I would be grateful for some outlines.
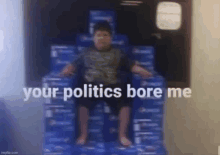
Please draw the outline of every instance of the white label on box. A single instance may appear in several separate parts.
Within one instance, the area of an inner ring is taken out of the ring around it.
[[[51,53],[51,57],[57,57],[58,56],[57,51],[53,50]]]
[[[46,83],[44,83],[43,86],[43,88],[48,88],[48,84]]]
[[[140,125],[139,124],[135,124],[134,127],[134,131],[140,131]]]
[[[107,106],[105,106],[105,113],[110,113],[110,108]]]
[[[135,143],[138,144],[142,143],[141,142],[141,141],[140,137],[136,137],[135,139]]]
[[[46,117],[52,117],[52,111],[51,110],[47,110],[46,113]]]

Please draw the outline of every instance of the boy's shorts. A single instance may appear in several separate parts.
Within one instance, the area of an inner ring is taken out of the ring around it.
[[[125,86],[116,84],[117,85],[112,85],[104,86],[103,89],[103,97],[101,98],[95,98],[94,96],[91,98],[87,97],[87,98],[82,97],[77,99],[76,100],[79,107],[85,107],[90,110],[91,110],[99,103],[101,103],[98,101],[104,101],[112,110],[114,114],[118,115],[121,108],[124,107],[131,107],[131,99],[129,98],[127,98],[127,91]],[[109,98],[105,97],[104,92],[104,90],[107,88],[111,88],[113,91],[116,88],[121,88],[120,94],[121,92],[121,97],[117,98],[113,96],[114,94],[114,92],[110,93],[113,94],[112,97]],[[83,88],[82,86],[81,88]],[[98,94],[99,96],[99,93]]]

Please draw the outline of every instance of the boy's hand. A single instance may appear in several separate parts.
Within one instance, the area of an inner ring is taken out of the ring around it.
[[[132,69],[132,72],[139,74],[141,74],[139,75],[143,78],[148,78],[152,76],[152,73],[148,72],[145,68],[140,67],[139,65],[135,64]]]
[[[62,77],[65,76],[71,76],[75,73],[73,73],[75,69],[73,65],[69,64],[71,65],[67,65],[62,71],[59,75]]]
[[[151,73],[146,70],[142,71],[140,71],[139,75],[140,73],[141,77],[145,79],[146,78],[148,78],[152,76],[152,73]]]

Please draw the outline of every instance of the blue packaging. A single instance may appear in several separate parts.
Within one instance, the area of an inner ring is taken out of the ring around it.
[[[144,132],[150,131],[151,127],[152,127],[158,126],[158,124],[152,123],[151,119],[134,119],[133,124],[133,128],[134,132],[141,132],[146,131]]]
[[[135,114],[134,112],[134,117],[132,118],[137,119],[145,118],[148,119],[153,119],[154,115],[157,114],[163,114],[163,112],[160,108],[148,109],[144,107],[140,107],[136,112]]]
[[[158,146],[150,145],[137,145],[138,154],[148,154],[157,155],[156,152],[157,154],[156,150],[157,152]]]
[[[88,123],[88,139],[91,140],[98,142],[103,142],[103,132],[102,134],[103,130],[104,121],[103,114],[103,106],[101,102],[99,104],[98,102],[94,108],[90,110],[90,113]],[[78,136],[80,132],[79,129],[79,128],[76,128],[76,132]],[[79,123],[78,120],[77,118],[76,126],[78,126]]]
[[[134,134],[133,132],[135,144],[145,144],[150,145],[154,141],[163,139],[163,121],[164,107],[166,99],[166,90],[165,92],[166,84],[164,78],[160,76],[156,73],[155,72],[153,78],[149,78],[145,80],[142,79],[138,76],[133,76],[133,87],[137,89],[140,88],[147,88],[149,87],[154,89],[157,88],[161,88],[163,93],[161,97],[159,98],[154,97],[146,98],[148,97],[144,98],[135,97],[133,101],[134,101],[133,108],[133,116]],[[154,134],[155,135],[150,137],[150,136],[143,135],[138,137],[136,135],[147,131],[152,134]],[[142,122],[138,121],[136,120],[142,120]],[[152,140],[152,137],[156,138]],[[152,94],[152,92],[150,96],[154,95]]]
[[[135,142],[138,146],[138,144],[153,145],[159,140],[162,140],[162,135],[161,137],[162,133],[148,132],[136,132],[135,135]]]
[[[129,147],[124,147],[117,142],[110,142],[106,143],[106,145],[108,149],[109,155],[128,155],[126,154],[131,155],[138,155],[138,151],[136,146],[134,145],[133,145]]]
[[[88,129],[95,129],[93,128],[97,129],[97,128],[102,130],[103,128],[104,123],[103,120],[102,116],[91,116],[89,118],[88,125]],[[92,119],[95,118],[99,118],[100,117],[100,119],[98,120],[91,120],[92,117]]]
[[[101,120],[97,121],[89,121],[88,128],[88,132],[89,140],[97,142],[103,142],[103,128],[104,122]],[[97,122],[100,122],[100,124],[97,124]],[[99,118],[102,119],[102,116]]]
[[[67,126],[45,126],[45,132],[57,131],[58,132],[67,132],[68,131],[75,132],[75,126],[71,125]]]
[[[132,49],[132,53],[135,57],[138,56],[146,56],[147,57],[151,55],[154,55],[154,47],[152,46],[133,46]],[[155,57],[150,57],[148,58],[152,59]]]
[[[133,75],[132,81],[133,79],[133,85],[134,83],[135,87],[144,87],[159,88],[166,88],[166,84],[165,79],[156,72],[154,72],[156,71],[152,72],[153,76],[148,78],[144,79],[139,75],[135,75],[137,74]]]
[[[45,105],[44,107],[44,111],[47,110],[52,110],[54,114],[64,114],[75,113],[75,106],[73,105],[69,105],[61,104],[59,105],[53,104],[49,105]]]
[[[161,125],[157,123],[151,123],[141,122],[143,123],[134,124],[134,129],[135,127],[136,131],[144,132],[149,131],[155,131],[156,132],[155,128],[162,128],[161,127]],[[159,129],[157,130],[161,131]]]
[[[53,45],[52,47],[51,45],[51,71],[61,71],[67,64],[72,62],[73,58],[76,57],[77,53],[76,54],[77,50],[75,46],[64,46],[66,45],[61,46],[57,45]]]
[[[165,101],[166,93],[166,89],[162,87],[147,86],[147,87],[140,86],[140,82],[142,81],[134,81],[133,79],[133,87],[132,87],[129,85],[127,85],[127,94],[129,98],[134,98],[135,100],[139,100],[136,102],[142,102],[147,101],[151,102],[152,105],[164,105],[164,103],[159,103],[157,102],[163,101],[163,102]],[[134,92],[135,94],[132,93]],[[132,89],[133,88],[135,89]],[[156,102],[158,103],[155,103]]]
[[[58,155],[71,155],[73,150],[73,147],[71,145],[65,144],[47,144],[49,145],[44,145],[43,148],[43,154],[46,155],[53,155],[51,154],[55,155],[53,154]]]
[[[89,133],[88,136],[89,136],[89,140],[91,140],[97,142],[104,142],[103,134],[101,133]]]
[[[51,105],[46,105],[44,106],[45,110],[50,109],[58,108],[63,109],[67,108],[70,109],[74,108],[74,105],[70,105],[60,104],[61,105],[57,104],[49,104]]]
[[[79,155],[95,155],[93,154],[97,155],[95,154],[101,155],[105,155],[107,153],[105,147],[104,143],[101,142],[100,144],[100,142],[98,143],[94,141],[88,141],[85,145],[79,146],[81,145],[75,145],[74,147],[74,151],[73,149],[74,154]]]
[[[106,102],[104,102],[104,109],[103,109],[105,114],[111,114],[112,113],[112,109],[110,108]]]
[[[63,132],[61,133],[70,132],[75,132],[75,125],[67,125],[69,126],[65,125],[67,126],[56,126],[50,127],[50,126],[46,128],[45,132]]]
[[[74,142],[75,133],[73,132],[47,132],[45,133],[44,134],[44,138],[45,144],[67,144],[74,143]]]
[[[107,142],[116,141],[118,138],[118,116],[115,115],[112,110],[108,105],[107,103],[104,103],[104,123],[105,121],[104,125],[103,132],[105,142]]]
[[[51,86],[52,83],[52,86],[58,86],[67,87],[69,85],[70,87],[73,82],[74,82],[75,76],[71,77],[62,77],[60,76],[60,72],[58,71],[55,71],[51,72],[44,76],[42,80],[43,84],[43,87],[47,87]]]
[[[104,122],[102,120],[96,121],[89,120],[88,125],[91,126],[98,126],[96,125],[100,126],[103,126],[104,124]]]
[[[138,155],[140,154],[140,155],[144,154],[155,155],[166,155],[166,151],[162,145],[137,145]]]
[[[60,118],[67,120],[71,119],[72,120],[76,118],[74,117],[76,117],[74,112],[71,112],[74,110],[70,109],[49,109],[44,111],[45,115],[45,119],[46,118],[61,119]]]
[[[93,30],[94,32],[93,28],[96,23],[102,21],[107,21],[110,25],[112,29],[113,35],[115,32],[115,25],[116,27],[115,23],[116,25],[115,21],[116,21],[115,17],[115,13],[114,11],[106,10],[90,10],[89,15],[89,33],[92,34],[93,34]]]
[[[82,34],[78,34],[76,38],[76,42],[78,46],[77,47],[78,53],[82,52],[85,48],[85,47],[89,47],[89,46],[93,45],[93,36],[89,34],[83,33]],[[128,39],[126,35],[122,35],[119,34],[115,35],[114,35],[112,39],[112,45],[116,46],[114,47],[123,48],[125,50],[126,50],[126,46],[128,46]]]
[[[83,52],[86,48],[87,46],[86,47],[84,46],[78,45],[77,50],[78,50],[78,54],[79,53]]]
[[[155,64],[154,59],[155,51],[153,46],[133,46],[129,48],[129,52],[128,53],[130,54],[128,54],[131,59],[132,59],[138,64],[150,71],[154,71],[154,68]]]
[[[42,86],[46,91],[47,96],[50,87],[51,96],[49,97],[45,97],[45,104],[74,104],[73,99],[73,97],[68,100],[69,101],[64,101],[63,98],[63,89],[66,88],[72,88],[76,83],[76,76],[70,77],[72,78],[65,77],[61,77],[59,76],[59,72],[52,72],[44,76],[44,77],[42,81]],[[58,88],[58,91],[56,91],[56,95],[55,93],[54,95],[53,88]],[[55,96],[57,97],[54,97]]]
[[[112,44],[119,47],[123,47],[125,51],[127,49],[125,49],[128,45],[128,37],[126,35],[116,34],[118,35],[114,35],[112,40]]]
[[[159,114],[163,114],[163,110],[166,99],[166,84],[164,78],[159,75],[155,72],[152,78],[143,79],[139,76],[134,74],[132,84],[133,84],[133,88],[135,88],[136,92],[137,93],[138,89],[142,88],[142,89],[146,90],[146,96],[144,97],[137,96],[137,94],[136,95],[133,101],[135,103],[133,106],[134,120],[136,118],[142,119],[140,118],[148,118],[155,117],[152,115]],[[155,88],[160,89],[161,92],[156,94],[160,96],[154,96],[154,90],[155,90],[157,89]],[[148,94],[148,89],[152,89],[153,91],[150,91],[150,94]]]
[[[76,80],[76,76],[68,77],[62,77],[60,76],[60,72],[50,72],[50,73],[44,76],[42,80],[42,87],[45,88],[56,88],[60,89],[56,92],[63,92],[63,88],[71,88],[75,86]]]
[[[58,118],[60,119],[56,118],[56,119],[45,118],[44,120],[45,128],[45,132],[49,132],[53,131],[62,132],[70,131],[73,132],[75,131],[75,119],[70,119],[64,120],[64,118]]]
[[[96,127],[92,127],[88,128],[88,133],[92,133],[93,135],[93,133],[97,134],[102,133],[102,129],[101,126],[94,126]]]
[[[105,123],[103,132],[105,141],[108,142],[112,141],[116,141],[118,138],[118,118],[115,114],[111,113],[110,114],[106,114],[105,118],[105,122],[109,122],[107,123]]]
[[[64,97],[62,96],[56,96],[55,98],[47,99],[45,99],[45,104],[62,104],[73,105],[74,104],[74,100],[70,98],[71,99],[67,99],[67,101],[64,101]]]
[[[99,101],[98,102],[94,108],[90,110],[90,115],[93,116],[100,116],[101,117],[102,115],[102,121],[103,119],[103,111],[104,113],[103,105],[104,103]]]
[[[144,99],[137,97],[134,99],[134,103],[135,101],[136,105],[134,105],[134,107],[136,110],[140,108],[140,107],[144,107],[148,109],[161,108],[163,109],[163,107],[165,103],[166,102],[161,99],[148,99],[148,97],[144,98]],[[144,108],[143,111],[144,113]]]
[[[89,123],[89,127],[91,128],[96,127],[98,126],[103,127],[104,122],[103,113],[103,106],[101,102],[99,102],[94,108],[90,110]]]
[[[78,44],[78,53],[81,54],[79,53],[85,49],[85,47],[88,47],[92,45],[93,45],[93,36],[89,34],[83,33],[81,34],[77,34],[76,41],[77,46]]]
[[[101,115],[94,115],[89,117],[89,121],[95,121],[93,122],[98,121],[102,121],[103,119]]]
[[[66,118],[45,118],[46,124],[46,126],[52,127],[61,126],[72,126],[73,125],[73,121],[76,119]]]
[[[163,154],[165,153],[165,149],[163,145],[163,139],[162,134],[154,133],[148,134],[150,133],[146,134],[145,132],[140,132],[135,134],[136,138],[135,136],[135,141],[137,145],[137,150],[138,148],[139,153],[144,154],[151,153],[156,154],[154,153],[159,154]]]

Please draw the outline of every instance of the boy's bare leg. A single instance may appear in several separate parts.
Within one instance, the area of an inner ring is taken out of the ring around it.
[[[83,107],[79,107],[79,119],[80,131],[80,135],[78,139],[77,140],[77,144],[84,144],[86,142],[87,134],[88,119],[89,115],[89,110],[87,108]]]
[[[130,140],[128,139],[126,134],[127,134],[128,127],[130,114],[130,108],[128,107],[122,107],[119,113],[119,136],[118,134],[119,138],[119,141],[125,146],[130,146],[132,144]]]

